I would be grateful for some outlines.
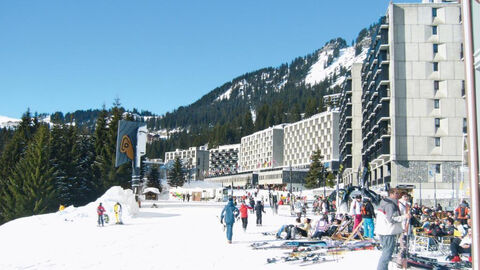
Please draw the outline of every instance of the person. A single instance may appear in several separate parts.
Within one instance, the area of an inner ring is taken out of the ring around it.
[[[103,216],[106,211],[104,207],[103,208],[102,203],[99,203],[99,206],[97,207],[98,221],[98,226],[104,226],[104,220]]]
[[[362,199],[361,195],[357,195],[353,201],[352,202],[350,208],[350,214],[354,220],[354,224],[353,229],[354,231],[358,226],[362,220],[361,210],[362,204],[361,199],[362,201]]]
[[[271,202],[273,210],[273,214],[278,214],[278,194],[277,196],[276,194],[272,196],[272,200]]]
[[[253,209],[250,206],[246,205],[245,201],[242,201],[242,203],[239,210],[240,211],[240,215],[242,222],[242,227],[245,232],[248,224],[248,209]]]
[[[190,198],[190,194],[188,192],[186,196],[187,196],[187,202],[189,202]]]
[[[232,243],[233,231],[233,225],[235,221],[239,214],[239,210],[234,206],[233,199],[231,196],[226,206],[222,209],[220,221],[221,223],[225,222],[226,227],[226,231],[227,241],[230,245]]]
[[[414,206],[413,206],[411,211],[412,215],[416,216],[420,216],[422,213],[422,212],[417,202],[416,204],[415,202]]]
[[[361,212],[363,223],[364,233],[364,237],[373,239],[374,237],[374,223],[373,218],[375,218],[375,215],[374,208],[368,197],[364,197],[364,202],[361,207]]]
[[[284,232],[286,233],[285,240],[289,240],[292,239],[293,228],[301,224],[301,219],[297,217],[295,220],[296,224],[288,224],[282,225],[278,231],[277,230],[276,237],[278,239],[282,239],[282,233]]]
[[[438,203],[435,210],[437,211],[435,212],[439,212],[443,211],[443,209],[441,205],[439,204],[441,203]]]
[[[472,235],[472,231],[473,230],[469,229],[467,235],[462,238],[462,239],[458,238],[454,238],[452,239],[450,244],[451,256],[451,261],[454,262],[460,262],[461,260],[459,254],[464,253],[468,253],[469,255],[469,259],[471,262],[471,255]]]
[[[327,235],[327,232],[329,228],[328,219],[326,215],[320,215],[320,217],[315,226],[312,234],[312,238],[316,238],[321,239],[321,237]]]
[[[123,224],[122,219],[122,207],[120,203],[118,201],[114,206],[115,217],[116,219],[116,224]]]
[[[298,197],[297,196],[296,201],[294,204],[294,211],[297,217],[300,218],[301,218],[302,213],[303,209],[303,204],[301,200],[300,201],[300,197]]]
[[[264,205],[263,207],[262,201],[259,200],[255,206],[256,218],[256,225],[258,226],[262,226],[262,213],[267,213],[264,210]]]
[[[461,221],[459,222],[463,225],[467,224],[467,220],[469,216],[469,210],[466,201],[462,201],[462,202],[455,210],[455,220]]]
[[[390,261],[396,244],[397,236],[403,232],[402,222],[406,219],[410,218],[410,214],[401,215],[398,205],[398,201],[400,194],[398,190],[393,188],[388,191],[388,197],[382,199],[378,208],[376,230],[378,235],[379,235],[382,248],[382,254],[378,263],[377,270],[387,270],[389,261]]]
[[[303,223],[294,227],[293,230],[292,235],[292,239],[295,239],[297,234],[298,234],[303,237],[308,237],[310,236],[311,226],[311,219],[309,218],[305,218]]]
[[[250,205],[251,209],[251,213],[253,214],[254,212],[255,202],[253,197],[250,197],[249,200]]]

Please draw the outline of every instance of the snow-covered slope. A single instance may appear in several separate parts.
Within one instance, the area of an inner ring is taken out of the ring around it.
[[[319,53],[318,61],[314,64],[312,66],[309,73],[305,79],[305,83],[309,85],[314,85],[330,77],[339,72],[341,67],[345,68],[349,71],[354,63],[363,62],[367,54],[368,48],[363,49],[359,55],[355,56],[355,47],[351,46],[340,50],[339,56],[329,65],[327,67],[327,63],[329,56],[333,54],[333,50],[321,50]],[[345,80],[345,76],[339,76],[331,87],[337,86],[342,84]]]
[[[4,116],[1,116],[0,114],[0,128],[5,128],[3,127],[12,128],[18,126],[18,125],[21,121],[21,119],[17,119]]]
[[[285,256],[285,249],[253,250],[249,244],[259,241],[267,241],[271,244],[281,244],[271,235],[263,235],[262,232],[272,232],[278,230],[281,225],[294,222],[294,218],[289,216],[273,215],[271,209],[267,206],[263,219],[263,226],[255,226],[255,215],[249,215],[248,229],[243,233],[241,222],[236,222],[233,229],[233,244],[227,244],[224,230],[218,218],[225,203],[164,201],[156,202],[157,208],[152,208],[152,204],[145,203],[136,215],[130,216],[128,212],[134,208],[127,200],[133,196],[127,191],[115,188],[87,206],[67,209],[62,212],[21,218],[0,226],[0,270],[19,269],[146,269],[207,269],[211,270],[238,269],[255,269],[276,270],[299,269],[356,269],[360,264],[362,269],[375,269],[380,254],[378,250],[357,251],[328,257],[331,261],[300,267],[300,262],[282,262],[267,264],[267,258]],[[111,207],[118,199],[124,206],[124,225],[108,224],[104,227],[97,227],[95,206],[102,200],[112,221],[113,216]]]

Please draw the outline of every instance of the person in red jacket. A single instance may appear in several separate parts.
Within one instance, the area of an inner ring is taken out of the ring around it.
[[[240,218],[241,216],[243,230],[246,231],[246,230],[248,223],[248,209],[253,209],[253,208],[245,204],[245,201],[242,201],[242,203],[240,209],[239,208],[240,214]]]
[[[104,221],[103,216],[106,211],[105,209],[102,205],[102,204],[101,202],[97,208],[98,220],[98,226],[104,226]]]

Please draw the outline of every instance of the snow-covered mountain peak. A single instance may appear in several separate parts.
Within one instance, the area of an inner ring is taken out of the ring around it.
[[[1,116],[0,114],[0,128],[13,128],[17,126],[18,126],[21,121],[21,119],[17,119],[4,116]]]

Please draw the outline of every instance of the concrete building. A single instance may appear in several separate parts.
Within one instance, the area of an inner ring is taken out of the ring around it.
[[[334,108],[339,106],[340,103],[341,93],[334,93],[336,94],[332,94],[323,96],[323,103],[325,106]]]
[[[255,187],[258,183],[258,173],[250,171],[248,172],[243,172],[230,175],[209,176],[205,178],[205,181],[215,183],[221,184],[226,187],[232,185],[233,183],[233,187]]]
[[[200,147],[191,147],[187,150],[183,150],[177,149],[175,151],[167,152],[165,154],[165,164],[174,161],[176,157],[180,158],[184,167],[187,171],[186,180],[189,181],[199,180],[203,180],[206,172],[208,171],[209,157],[209,152],[205,146]]]
[[[235,174],[238,172],[239,162],[239,156],[240,144],[236,144],[232,145],[225,145],[209,150],[209,165],[208,176],[217,176],[231,174]]]
[[[386,17],[382,18],[381,23],[362,68],[362,134],[363,144],[362,153],[365,169],[369,171],[367,182],[370,186],[382,187],[386,185],[395,186],[416,186],[414,197],[419,198],[419,183],[422,182],[424,202],[430,199],[434,201],[439,198],[451,198],[452,181],[459,181],[463,149],[463,136],[466,124],[466,115],[464,93],[464,83],[463,44],[460,8],[459,3],[432,3],[398,4],[390,3]]]
[[[278,168],[268,169],[262,170],[258,172],[258,185],[262,186],[265,188],[268,186],[279,188],[277,187],[283,187],[287,191],[298,191],[304,189],[305,179],[308,173],[308,169],[297,169],[299,168],[292,169],[285,167],[280,167]]]
[[[339,143],[340,155],[340,163],[343,168],[340,181],[345,186],[358,186],[362,160],[362,110],[361,95],[362,97],[361,77],[362,63],[354,63],[350,72],[344,83],[340,103],[340,116],[339,125],[340,139]]]
[[[285,124],[271,127],[241,138],[240,151],[240,163],[239,172],[251,171],[277,167],[283,165],[283,155],[284,149],[283,145]]]
[[[322,161],[329,169],[338,170],[339,149],[338,145],[339,139],[339,111],[335,109],[317,114],[311,117],[285,126],[284,131],[284,167],[291,166],[295,168],[308,168],[311,162],[311,155],[319,149],[324,157]]]

